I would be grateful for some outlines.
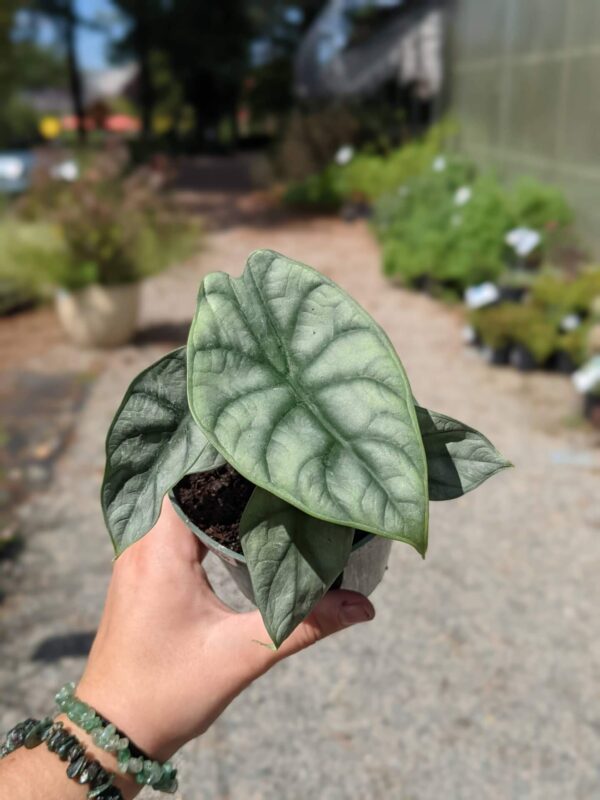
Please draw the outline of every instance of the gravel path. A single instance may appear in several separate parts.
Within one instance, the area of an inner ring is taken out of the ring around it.
[[[365,226],[330,219],[285,221],[244,214],[219,219],[200,257],[145,286],[145,332],[137,344],[105,356],[77,354],[64,344],[44,356],[45,369],[75,358],[82,369],[86,358],[103,365],[79,417],[72,443],[58,463],[51,489],[33,499],[23,511],[28,547],[7,577],[7,597],[0,607],[0,728],[30,713],[42,713],[53,689],[79,673],[100,612],[111,563],[111,548],[103,528],[98,500],[105,430],[128,382],[143,367],[183,339],[200,276],[216,268],[239,273],[250,250],[269,246],[317,267],[353,293],[388,332],[406,366],[419,403],[456,416],[483,430],[517,466],[465,499],[433,506],[429,556],[423,563],[409,547],[396,544],[387,578],[373,597],[379,614],[373,623],[348,631],[280,666],[236,701],[212,729],[179,756],[182,775],[180,796],[189,800],[549,800],[597,800],[600,796],[600,504],[600,447],[593,435],[572,424],[576,406],[568,381],[548,375],[525,375],[487,367],[460,345],[460,314],[429,299],[393,288],[380,277],[377,250]],[[202,197],[206,209],[245,208],[249,195],[210,193]],[[224,597],[239,603],[216,564],[210,563],[213,579]]]

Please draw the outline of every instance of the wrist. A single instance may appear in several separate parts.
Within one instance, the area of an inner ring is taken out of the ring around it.
[[[181,744],[174,741],[163,725],[158,725],[152,714],[153,703],[148,704],[136,699],[136,691],[129,691],[123,685],[116,693],[113,687],[109,688],[89,677],[84,675],[76,689],[76,696],[117,728],[121,735],[126,736],[131,744],[142,752],[147,759],[155,760],[162,763],[171,757]]]

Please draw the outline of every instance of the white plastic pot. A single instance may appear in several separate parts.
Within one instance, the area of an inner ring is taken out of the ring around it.
[[[73,292],[62,289],[57,292],[55,303],[57,314],[66,333],[73,342],[84,347],[114,347],[125,344],[131,339],[137,327],[139,307],[140,289],[139,284],[124,284],[113,286],[94,285]]]
[[[334,584],[334,588],[342,588],[359,592],[366,596],[370,595],[382,580],[386,571],[392,543],[391,539],[368,534],[354,544],[346,567]],[[232,579],[247,599],[254,603],[254,595],[249,572],[244,555],[235,552],[213,539],[190,519],[182,508],[172,490],[169,496],[175,510],[186,525],[203,543],[210,551],[220,558]]]

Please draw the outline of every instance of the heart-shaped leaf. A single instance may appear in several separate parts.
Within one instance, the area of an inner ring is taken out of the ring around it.
[[[474,429],[450,417],[416,406],[417,413],[427,459],[430,500],[447,500],[456,498],[476,488],[495,473],[512,465],[496,449],[487,438]]]
[[[240,523],[241,544],[251,577],[256,602],[273,643],[278,647],[308,614],[343,570],[350,555],[354,533],[352,529],[311,517],[282,499],[256,487],[247,505]]]
[[[222,465],[225,461],[208,441],[189,413],[186,392],[186,350],[182,348],[165,356],[137,376],[128,389],[111,425],[106,442],[106,464],[101,496],[104,516],[117,555],[148,532],[157,521],[164,495],[187,473],[204,471]]]
[[[213,273],[204,278],[188,343],[188,396],[192,414],[214,446],[245,477],[314,517],[408,542],[424,555],[427,542],[428,501],[426,461],[408,380],[390,341],[368,314],[338,286],[314,270],[271,251],[258,251],[250,257],[243,275],[236,280],[223,273]]]

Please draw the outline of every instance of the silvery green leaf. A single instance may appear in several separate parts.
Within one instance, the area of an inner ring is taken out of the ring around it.
[[[117,555],[148,532],[158,519],[163,497],[187,473],[204,471],[222,465],[225,461],[208,441],[189,413],[186,394],[186,350],[182,348],[165,356],[136,377],[128,389],[110,427],[106,442],[106,464],[101,496],[103,510],[107,526]]]
[[[192,414],[213,445],[245,477],[314,517],[411,543],[423,555],[427,545],[428,502],[426,461],[409,384],[399,359],[386,335],[368,314],[336,284],[310,268],[267,249],[252,254],[240,279],[219,272],[208,275],[203,281],[188,343],[188,397]]]
[[[343,570],[350,555],[354,533],[352,529],[313,518],[280,498],[256,487],[247,505],[240,524],[241,543],[250,573],[256,602],[273,643],[278,647],[308,614]]]
[[[447,500],[456,498],[476,488],[495,473],[512,465],[502,456],[485,436],[467,425],[444,415],[416,406],[417,413],[427,459],[430,500]]]

